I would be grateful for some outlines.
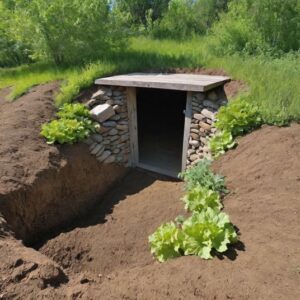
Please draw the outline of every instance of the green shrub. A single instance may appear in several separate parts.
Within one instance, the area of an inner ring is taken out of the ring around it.
[[[205,187],[197,186],[192,189],[187,192],[187,193],[182,199],[185,204],[185,209],[190,211],[193,212],[200,212],[205,209],[209,207],[216,210],[220,210],[222,207],[222,203],[221,205],[219,193],[211,190]]]
[[[178,175],[185,181],[187,191],[189,191],[198,186],[204,187],[217,192],[222,192],[226,193],[227,191],[225,184],[224,177],[219,175],[215,175],[210,169],[211,161],[204,159],[198,163],[198,164],[182,173]]]
[[[229,217],[225,213],[216,211],[210,208],[208,208],[200,212],[196,212],[182,224],[182,230],[184,234],[183,249],[185,255],[197,255],[204,259],[212,259],[211,252],[214,248],[217,252],[222,253],[228,249],[228,244],[236,243],[238,240],[237,234],[233,226],[230,222]]]
[[[42,125],[41,135],[46,138],[48,144],[53,144],[56,142],[62,144],[67,143],[72,144],[79,141],[83,140],[88,137],[91,133],[95,132],[99,125],[90,119],[90,114],[87,108],[81,104],[77,103],[75,104],[66,104],[61,108],[57,114],[59,118],[58,120],[54,120],[46,124]]]
[[[231,102],[226,106],[222,107],[217,114],[217,121],[215,125],[219,130],[224,132],[231,133],[233,137],[235,137],[246,133],[252,130],[261,126],[262,121],[257,107],[256,107],[244,100],[238,99]]]
[[[217,132],[209,141],[209,147],[215,159],[222,155],[228,150],[233,148],[236,144],[236,143],[233,138],[231,133],[229,132],[223,131],[219,131],[221,132]]]
[[[151,248],[151,253],[155,255],[160,262],[163,262],[169,259],[177,257],[182,255],[181,248],[182,248],[183,236],[181,230],[179,230],[173,222],[171,222],[160,226],[153,234],[149,236],[149,241]]]

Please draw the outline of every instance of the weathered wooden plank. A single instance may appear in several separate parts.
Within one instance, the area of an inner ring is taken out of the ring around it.
[[[130,147],[130,163],[129,161],[130,166],[134,167],[138,164],[139,158],[138,141],[137,114],[136,93],[136,89],[133,87],[128,87],[127,90],[127,103],[128,109],[129,125]]]
[[[223,85],[231,80],[229,77],[221,76],[200,75],[192,74],[142,74],[133,73],[135,74],[121,75],[98,79],[95,82],[96,84],[103,85],[124,86],[129,87],[138,87],[153,88],[174,90],[191,91],[195,91],[204,92],[216,87]]]
[[[192,92],[188,91],[190,92],[187,92],[187,97],[185,115],[184,133],[183,142],[182,161],[182,170],[183,172],[186,168],[187,153],[188,149],[189,142],[190,130],[192,115]]]

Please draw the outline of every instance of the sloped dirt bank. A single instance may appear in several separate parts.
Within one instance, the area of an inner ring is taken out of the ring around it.
[[[52,83],[33,88],[30,92],[13,103],[9,103],[4,100],[5,93],[1,93],[0,110],[1,119],[0,130],[0,211],[17,237],[28,243],[38,240],[45,233],[63,225],[77,217],[82,215],[111,187],[113,183],[124,175],[127,170],[116,165],[106,166],[100,164],[90,155],[86,145],[60,146],[48,146],[40,135],[40,125],[54,117],[55,109],[53,102],[53,96],[58,88],[58,83]]]
[[[54,260],[72,275],[84,274],[91,279],[87,285],[76,286],[81,299],[295,299],[299,298],[300,270],[299,252],[300,212],[300,125],[295,124],[287,128],[266,127],[240,139],[240,143],[237,149],[228,153],[214,164],[214,170],[225,175],[231,192],[225,199],[225,210],[241,232],[240,243],[225,254],[210,261],[205,261],[195,257],[184,257],[161,264],[155,261],[150,254],[147,238],[161,223],[172,220],[179,214],[183,214],[183,204],[178,200],[182,194],[183,183],[153,177],[144,173],[133,172],[115,189],[107,194],[102,205],[94,209],[92,214],[72,229],[48,241],[40,248],[41,252]],[[59,290],[63,295],[72,283],[68,283]]]

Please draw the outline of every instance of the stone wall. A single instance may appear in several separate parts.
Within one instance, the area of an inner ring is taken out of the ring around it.
[[[214,135],[216,131],[215,126],[214,128],[215,116],[218,110],[222,105],[226,105],[228,101],[223,87],[220,87],[205,93],[197,92],[192,92],[192,115],[190,131],[188,151],[187,152],[187,159],[186,166],[189,167],[194,165],[198,163],[201,159],[205,158],[211,158],[211,154],[208,145],[208,139]]]
[[[85,142],[89,145],[91,154],[96,156],[98,161],[105,164],[114,163],[118,163],[124,165],[128,165],[129,155],[129,134],[126,89],[122,87],[111,87],[103,86],[94,94],[92,95],[92,99],[87,102],[86,106],[91,110],[91,114],[95,121],[99,122],[101,126],[98,133],[94,134],[88,139]]]

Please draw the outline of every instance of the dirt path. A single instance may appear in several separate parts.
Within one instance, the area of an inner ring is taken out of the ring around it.
[[[126,178],[122,184],[105,197],[106,206],[100,206],[77,228],[48,241],[40,250],[68,270],[71,275],[80,272],[89,272],[101,278],[100,282],[80,289],[86,299],[163,299],[297,299],[300,295],[300,242],[299,238],[300,226],[300,133],[300,125],[294,125],[289,128],[266,127],[241,139],[239,147],[225,156],[214,165],[215,169],[226,176],[231,193],[225,200],[225,209],[241,233],[241,242],[236,249],[232,249],[226,255],[211,261],[205,261],[195,257],[185,257],[160,264],[151,258],[146,237],[161,223],[171,220],[183,211],[183,205],[178,200],[182,193],[182,183],[157,179],[145,174],[134,172]]]

